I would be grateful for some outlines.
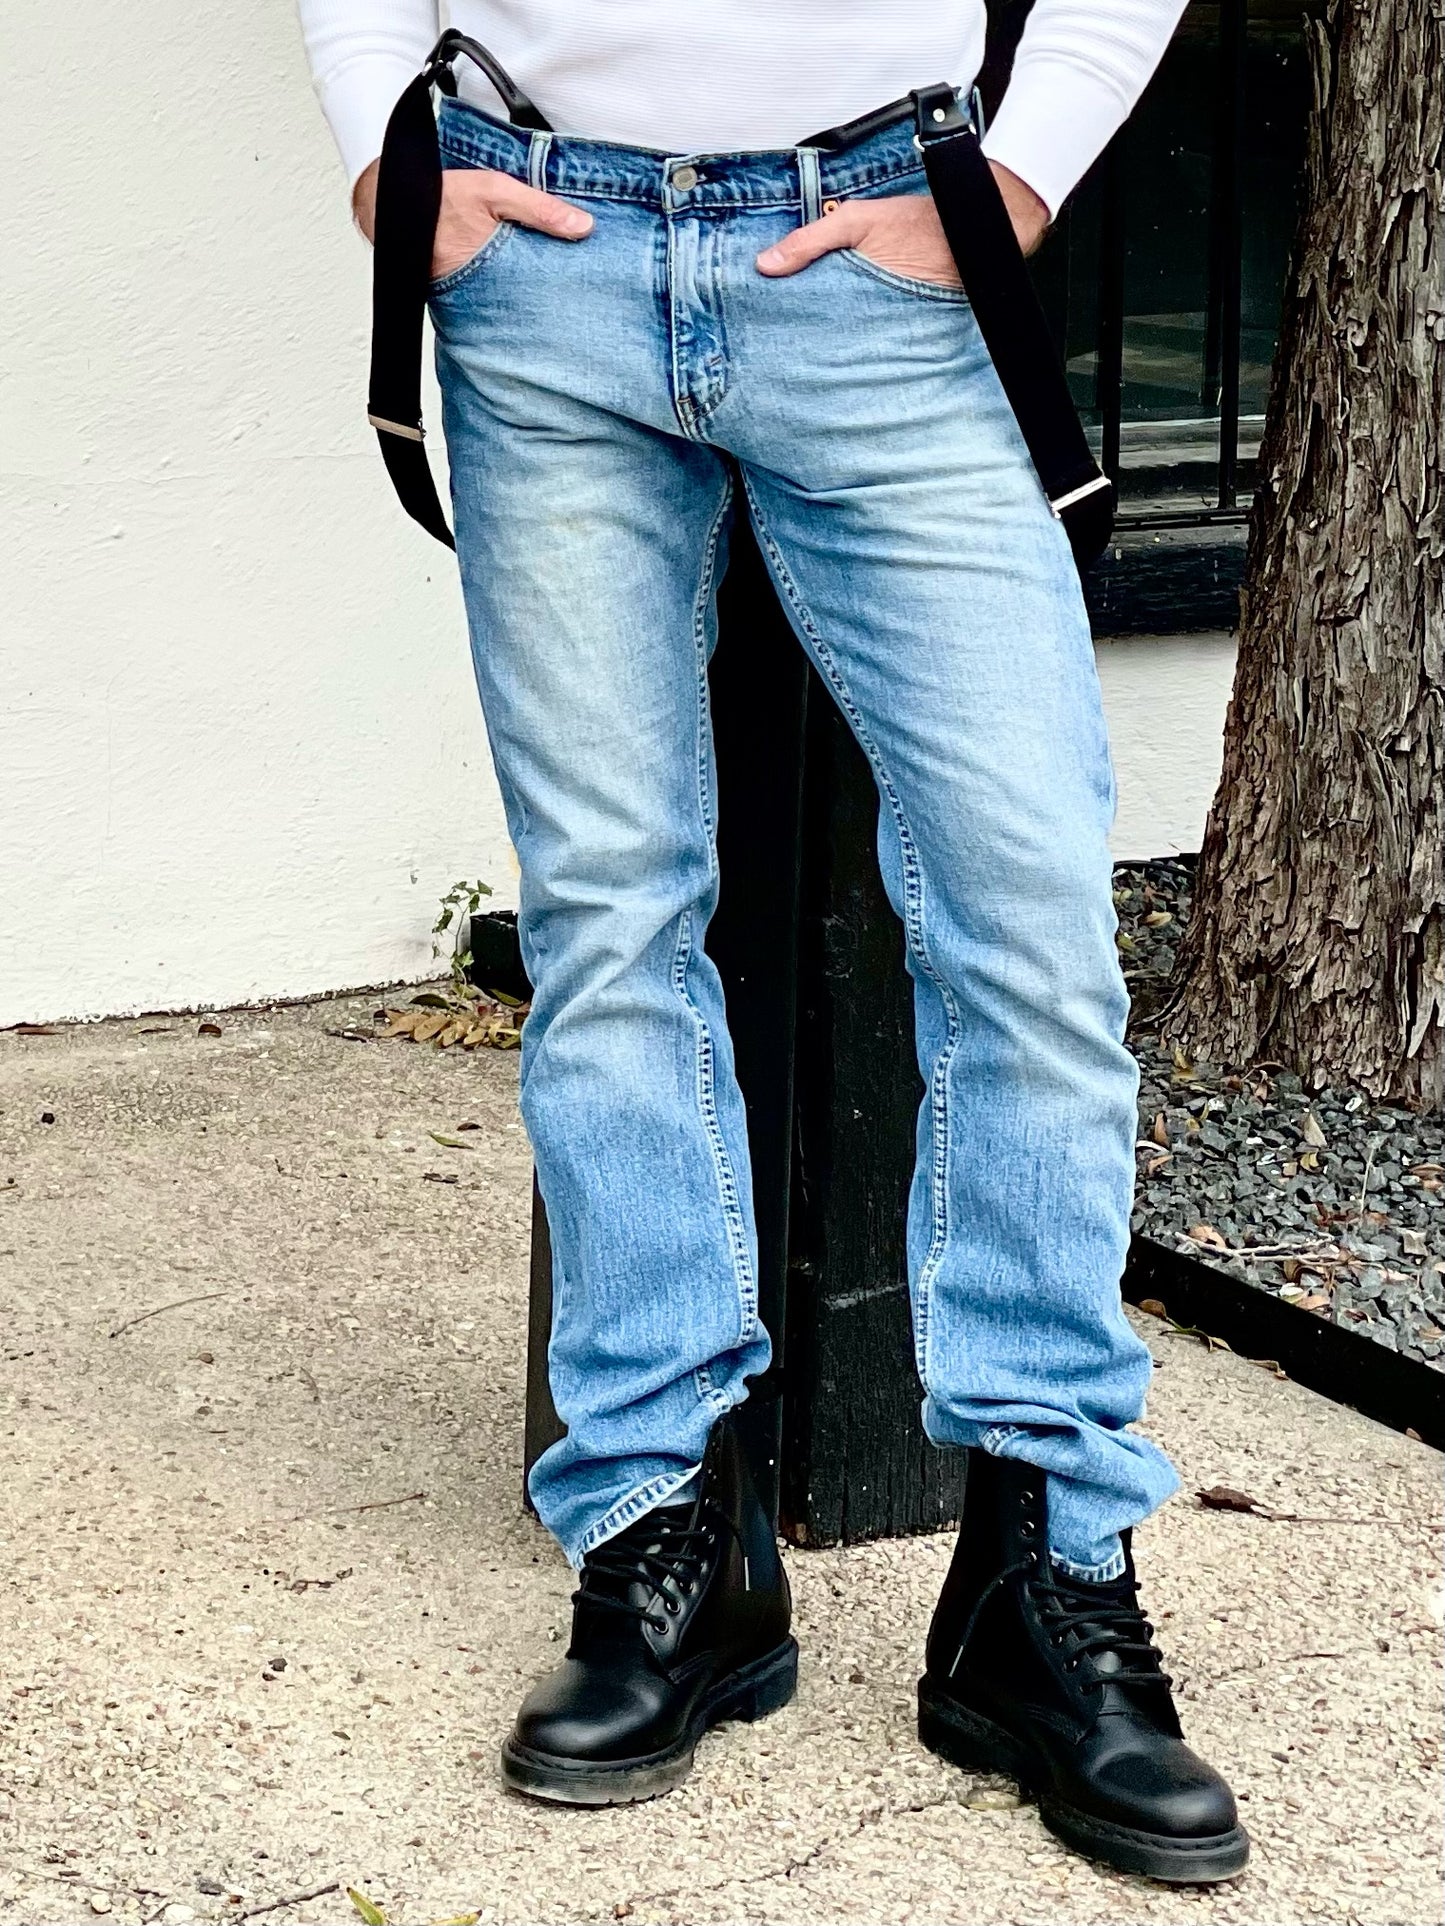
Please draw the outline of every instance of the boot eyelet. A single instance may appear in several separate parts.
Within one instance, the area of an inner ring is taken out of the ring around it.
[[[1036,1551],[1030,1550],[1025,1554],[1027,1567],[1030,1569],[1037,1569],[1039,1562],[1039,1557]]]
[[[1018,1529],[1021,1537],[1031,1538],[1036,1534],[1037,1526],[1032,1517],[1026,1516],[1021,1522]]]
[[[669,1595],[664,1602],[665,1609],[669,1616],[676,1616],[681,1608],[680,1602]]]

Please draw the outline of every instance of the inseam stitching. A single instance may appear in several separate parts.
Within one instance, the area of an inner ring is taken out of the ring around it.
[[[925,1390],[929,1384],[929,1293],[946,1249],[949,1225],[947,1178],[949,1143],[948,1075],[962,1030],[954,993],[928,956],[923,925],[924,881],[918,852],[897,790],[834,657],[807,608],[773,538],[746,472],[742,473],[743,487],[754,524],[774,573],[812,647],[817,660],[869,760],[893,816],[902,858],[905,938],[914,961],[937,989],[947,1017],[947,1030],[930,1078],[929,1103],[933,1143],[930,1195],[932,1221],[930,1244],[921,1265],[915,1291],[915,1359]]]
[[[697,1090],[699,1107],[712,1157],[728,1235],[739,1305],[738,1344],[750,1343],[757,1329],[758,1289],[750,1255],[738,1184],[718,1117],[715,1088],[715,1048],[709,1024],[689,992],[687,981],[693,952],[693,912],[689,909],[682,914],[672,973],[672,986],[694,1021],[697,1035]],[[694,611],[694,642],[698,658],[698,711],[697,799],[709,854],[709,884],[714,890],[718,877],[715,823],[708,780],[708,721],[705,613],[715,573],[717,552],[733,493],[729,478],[708,537]]]

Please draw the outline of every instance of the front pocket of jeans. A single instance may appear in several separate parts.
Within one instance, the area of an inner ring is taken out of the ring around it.
[[[434,297],[445,295],[468,280],[492,258],[499,246],[514,231],[516,223],[502,219],[475,252],[456,268],[430,282],[429,294]]]
[[[843,262],[872,279],[905,294],[946,303],[967,305],[968,297],[961,287],[941,284],[897,273],[875,261],[856,248],[839,250],[839,257]]]

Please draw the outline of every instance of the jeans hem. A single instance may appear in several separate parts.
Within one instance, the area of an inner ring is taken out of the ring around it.
[[[1106,1560],[1091,1563],[1073,1559],[1051,1544],[1049,1554],[1052,1565],[1072,1579],[1094,1583],[1109,1583],[1122,1576],[1127,1568],[1122,1545],[1117,1545]],[[981,1447],[991,1455],[1031,1461],[1027,1450],[1012,1449],[1018,1440],[1028,1440],[1030,1433],[1026,1427],[1014,1425],[995,1425],[984,1430],[980,1439]],[[1043,1467],[1046,1480],[1050,1474]]]
[[[579,1570],[586,1556],[650,1511],[658,1508],[674,1493],[698,1474],[700,1464],[652,1480],[632,1490],[582,1536],[575,1548],[563,1547],[574,1570]]]
[[[1081,1581],[1095,1583],[1109,1583],[1119,1578],[1125,1573],[1126,1563],[1122,1547],[1101,1564],[1083,1565],[1069,1559],[1051,1547],[1050,1559],[1053,1566],[1070,1578]]]

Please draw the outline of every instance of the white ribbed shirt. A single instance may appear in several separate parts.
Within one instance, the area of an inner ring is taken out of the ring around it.
[[[447,22],[487,45],[560,133],[647,146],[674,156],[785,147],[937,81],[971,85],[982,60],[986,19],[982,0],[693,0],[453,0]],[[1034,0],[1006,96],[985,140],[986,152],[1029,184],[1054,213],[1132,108],[1163,53],[1187,0]],[[378,155],[390,107],[421,66],[440,29],[438,0],[297,0],[303,34],[317,92],[352,181]],[[499,113],[498,99],[469,62],[457,63],[463,97]]]

